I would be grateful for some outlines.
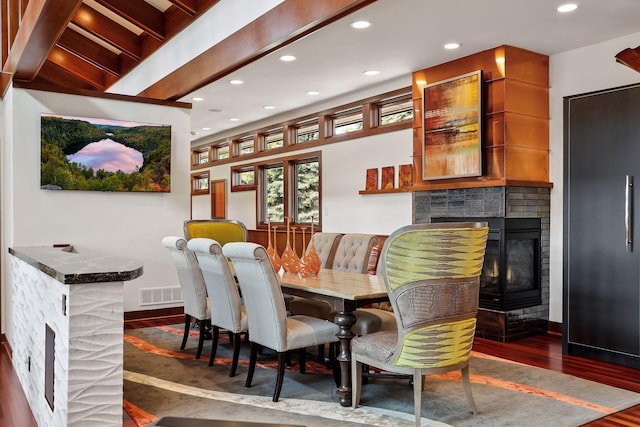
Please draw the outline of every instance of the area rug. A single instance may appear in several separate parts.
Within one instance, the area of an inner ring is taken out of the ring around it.
[[[249,344],[243,343],[237,375],[229,378],[231,344],[223,333],[220,338],[215,365],[207,366],[211,342],[207,340],[200,360],[194,358],[197,342],[197,331],[193,332],[184,351],[179,349],[182,338],[182,325],[125,330],[124,357],[124,408],[139,426],[151,426],[160,418],[169,416],[208,419],[291,424],[310,427],[357,426],[415,426],[412,387],[406,378],[372,378],[363,387],[361,403],[357,409],[340,407],[330,369],[308,356],[306,374],[299,374],[295,356],[286,374],[279,402],[271,402],[276,376],[276,356],[266,351],[259,357],[252,387],[245,388]],[[458,373],[427,376],[422,405],[422,426],[545,426],[563,427],[577,426],[640,403],[640,394],[474,352],[470,365],[472,388],[478,414],[470,414]]]

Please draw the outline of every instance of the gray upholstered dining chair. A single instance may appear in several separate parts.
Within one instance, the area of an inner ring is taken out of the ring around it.
[[[276,274],[264,247],[255,243],[241,242],[232,242],[223,246],[223,254],[230,259],[233,264],[242,294],[247,313],[251,347],[249,369],[245,386],[251,387],[259,345],[276,351],[278,355],[278,372],[273,398],[274,403],[278,401],[283,382],[287,351],[299,350],[300,371],[304,374],[304,352],[307,347],[336,342],[339,329],[337,325],[326,320],[301,315],[287,316],[283,294]]]
[[[286,301],[288,310],[293,314],[303,314],[324,319],[331,320],[331,306],[324,302],[312,300],[307,298],[294,296],[289,296]],[[321,261],[321,268],[330,269],[332,266],[335,254],[339,243],[342,237],[342,233],[332,233],[316,232],[313,237],[313,242],[314,248]],[[305,251],[308,253],[311,247],[310,241]]]
[[[487,223],[471,222],[420,224],[403,227],[392,233],[386,241],[381,254],[379,273],[384,278],[389,298],[397,317],[397,330],[383,331],[354,338],[351,342],[352,372],[352,407],[357,407],[361,396],[362,380],[362,364],[377,367],[388,372],[413,375],[414,402],[416,426],[420,426],[423,375],[461,370],[462,382],[467,400],[472,412],[476,412],[469,380],[469,362],[474,336],[479,296],[479,278],[482,270],[488,231]]]
[[[368,265],[372,250],[378,243],[378,237],[372,234],[354,233],[348,233],[343,235],[337,246],[331,267],[331,269],[359,273],[367,273]],[[396,328],[395,317],[393,312],[376,308],[364,308],[355,310],[356,321],[351,330],[357,335],[362,335],[383,330],[392,330]],[[291,313],[309,315],[333,321],[337,313],[328,303],[302,298],[296,298],[289,302],[289,309]]]
[[[222,248],[217,241],[207,238],[195,238],[188,241],[187,246],[196,256],[205,281],[211,312],[211,323],[213,330],[211,352],[208,366],[213,366],[217,349],[220,327],[232,334],[233,348],[233,355],[230,376],[235,376],[238,363],[241,340],[241,334],[247,332],[247,317],[241,299],[235,278],[228,261],[222,252]]]
[[[342,237],[341,233],[318,232],[313,234],[313,246],[321,261],[321,268],[332,268],[333,262],[338,245]],[[309,252],[311,245],[310,241],[305,252]]]
[[[183,338],[180,349],[184,350],[188,338],[192,318],[196,319],[200,321],[200,329],[198,345],[196,355],[196,359],[200,358],[205,338],[206,331],[210,324],[210,311],[205,282],[200,268],[194,253],[187,248],[187,241],[181,237],[173,236],[168,236],[163,238],[162,243],[169,251],[172,257],[178,276],[184,302],[185,323],[184,328]]]

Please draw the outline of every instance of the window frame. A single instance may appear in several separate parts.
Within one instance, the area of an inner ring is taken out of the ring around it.
[[[406,96],[413,97],[412,87],[405,87],[368,98],[282,122],[277,122],[254,130],[250,133],[245,132],[222,140],[213,141],[209,143],[214,149],[211,160],[207,166],[213,167],[232,162],[255,160],[268,156],[279,154],[288,154],[301,150],[318,147],[328,144],[343,142],[372,135],[412,128],[415,123],[415,112],[419,107],[414,98],[414,120],[409,120],[378,126],[379,120],[375,118],[379,113],[377,109],[377,104],[386,100]],[[352,111],[358,108],[362,108],[363,129],[333,136],[333,116],[346,111]],[[284,147],[264,150],[261,135],[271,130],[283,127],[284,141]],[[317,119],[319,138],[309,141],[297,142],[296,127]],[[239,154],[238,143],[252,138],[254,142],[254,149],[252,153]],[[225,159],[219,159],[216,148],[224,145],[229,144],[229,157]],[[205,166],[198,166],[192,165],[192,171]]]
[[[274,128],[260,134],[261,143],[260,145],[261,151],[270,152],[283,149],[286,145],[285,127],[280,127],[278,128]],[[270,144],[269,138],[275,135],[279,135],[282,137],[276,141],[282,141],[282,145],[274,147],[268,147],[269,142]]]
[[[379,127],[383,128],[407,122],[412,123],[415,114],[412,95],[411,93],[401,94],[402,95],[386,98],[376,103],[375,104],[375,114],[372,115],[374,119],[371,125],[373,127]],[[404,111],[411,111],[411,117],[407,119],[383,124],[383,110],[390,105],[399,104],[404,103],[409,104],[405,108],[391,114],[398,114]]]
[[[346,110],[339,111],[329,116],[327,134],[333,137],[344,137],[345,135],[360,134],[365,130],[365,109],[363,105],[357,105],[357,106],[345,109]],[[342,119],[351,116],[356,116],[356,115],[360,117],[360,119],[341,125],[345,127],[359,122],[362,128],[343,132],[337,132],[338,122]]]
[[[240,165],[232,166],[230,170],[231,178],[230,177],[231,185],[231,192],[242,191],[246,191],[255,190],[257,187],[257,173],[256,166],[252,164],[248,165],[244,164],[245,165]],[[252,184],[241,184],[241,175],[246,172],[251,172],[249,171],[253,172],[254,179]]]
[[[284,192],[283,190],[284,217],[291,217],[291,226],[310,226],[312,222],[298,222],[294,221],[297,210],[297,197],[296,188],[297,182],[296,175],[296,164],[313,161],[318,161],[318,211],[317,220],[314,216],[314,228],[321,232],[322,226],[321,218],[322,206],[322,151],[314,151],[291,156],[282,157],[255,164],[257,181],[256,196],[256,229],[266,229],[268,226],[267,222],[265,170],[268,168],[277,167],[282,165],[283,169]],[[271,221],[271,225],[284,226],[285,222],[277,222]]]
[[[205,195],[210,193],[211,184],[210,179],[210,173],[211,172],[207,171],[200,172],[191,174],[191,195]],[[198,184],[200,180],[204,180],[205,178],[207,182],[207,189],[199,188]]]
[[[206,146],[204,147],[199,147],[193,150],[192,151],[192,166],[197,167],[202,167],[207,165],[211,163],[212,146]],[[202,156],[206,153],[206,161],[202,161]]]

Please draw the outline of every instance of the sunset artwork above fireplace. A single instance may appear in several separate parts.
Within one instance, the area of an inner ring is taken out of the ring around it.
[[[482,175],[481,146],[481,129],[482,71],[478,70],[458,77],[426,85],[423,98],[424,109],[423,180],[478,176]]]

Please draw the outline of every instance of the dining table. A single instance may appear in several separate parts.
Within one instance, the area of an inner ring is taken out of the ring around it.
[[[351,406],[351,355],[350,342],[354,335],[352,327],[356,320],[354,313],[357,308],[376,302],[388,301],[387,290],[383,278],[376,275],[327,269],[321,269],[316,276],[301,277],[297,274],[289,272],[282,272],[278,274],[281,287],[285,294],[303,297],[327,302],[336,310],[337,314],[335,321],[339,328],[338,338],[340,343],[340,349],[337,359],[340,365],[340,383],[337,390],[340,404],[346,407]]]

